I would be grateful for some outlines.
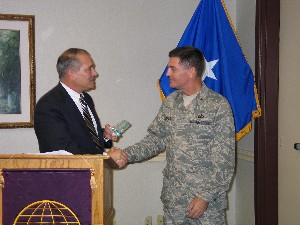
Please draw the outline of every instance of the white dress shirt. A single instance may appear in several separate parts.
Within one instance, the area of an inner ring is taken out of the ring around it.
[[[79,100],[80,96],[80,94],[76,92],[64,84],[65,83],[60,82],[65,89],[76,105],[82,115],[83,119],[84,118],[83,114],[83,110],[81,104]],[[97,124],[96,122],[93,114],[89,107],[90,106],[87,106],[90,114],[92,118],[93,124],[98,135]]]

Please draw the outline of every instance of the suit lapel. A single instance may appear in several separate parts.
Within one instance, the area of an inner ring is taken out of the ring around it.
[[[85,129],[88,131],[86,124],[78,108],[73,100],[63,86],[59,83],[57,86],[58,89],[61,94],[62,97],[64,101],[64,106],[66,111],[69,116],[75,117],[76,120],[79,121],[81,128],[82,126],[85,131]]]

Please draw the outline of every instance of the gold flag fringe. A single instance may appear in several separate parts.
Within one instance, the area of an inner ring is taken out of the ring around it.
[[[0,187],[3,188],[4,188],[5,181],[3,175],[2,174],[2,170],[0,170]]]
[[[157,82],[157,86],[159,90],[160,96],[162,101],[164,101],[166,97],[163,92],[160,85],[159,80]]]
[[[90,169],[91,175],[90,184],[92,189],[98,188],[97,187],[97,185],[96,180],[94,174],[95,176],[95,170],[94,169]]]
[[[221,0],[223,7],[229,22],[233,32],[234,32],[236,38],[243,54],[247,62],[249,61],[244,53],[242,48],[240,44],[240,41],[237,34],[233,24],[230,16],[226,7],[224,0]],[[252,113],[252,120],[261,116],[261,109],[259,100],[258,95],[257,88],[255,82],[255,76],[254,78],[254,90],[257,107],[257,110],[254,110]],[[238,140],[240,139],[248,133],[252,128],[251,123],[249,128],[249,123],[248,125],[240,131],[237,135],[240,138],[235,138]]]

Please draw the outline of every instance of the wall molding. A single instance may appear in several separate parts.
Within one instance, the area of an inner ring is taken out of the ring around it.
[[[254,162],[254,152],[252,151],[239,148],[237,150],[237,157],[238,159],[242,159],[247,161],[255,163]],[[165,161],[166,159],[166,154],[167,153],[163,152],[161,153],[157,156],[147,161],[154,162]]]
[[[242,159],[247,161],[255,163],[254,162],[254,151],[247,150],[243,149],[237,149],[237,155],[238,159]]]

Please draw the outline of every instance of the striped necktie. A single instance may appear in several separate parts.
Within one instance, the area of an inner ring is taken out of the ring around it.
[[[101,147],[99,139],[92,121],[92,118],[89,112],[88,106],[84,99],[82,95],[80,95],[79,101],[80,101],[82,108],[83,112],[83,116],[90,133],[92,137],[94,144],[95,142],[96,148],[96,149],[101,151],[102,148]]]

